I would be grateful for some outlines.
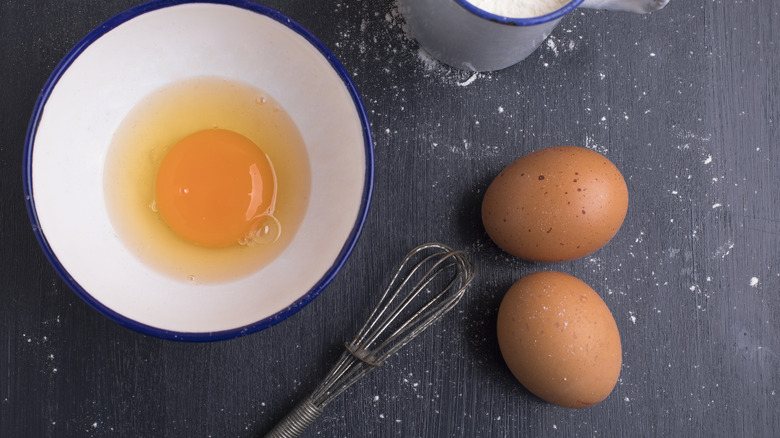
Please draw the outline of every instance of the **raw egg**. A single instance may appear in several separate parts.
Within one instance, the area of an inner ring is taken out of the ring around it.
[[[582,147],[563,146],[543,149],[519,158],[500,172],[487,189],[482,204],[482,217],[484,226],[490,238],[506,252],[527,260],[545,262],[567,261],[586,256],[607,244],[619,230],[626,216],[628,205],[628,190],[623,176],[614,164],[597,152]]]
[[[302,221],[309,201],[310,185],[310,168],[304,140],[292,118],[271,94],[248,84],[217,77],[197,77],[162,87],[138,103],[124,118],[113,137],[104,165],[104,189],[107,213],[118,238],[140,262],[165,275],[190,283],[224,283],[252,274],[273,261],[290,243]]]
[[[500,305],[497,322],[498,341],[502,355],[508,367],[517,380],[531,392],[546,401],[563,407],[582,408],[594,405],[607,397],[616,385],[622,364],[622,351],[618,329],[610,310],[597,293],[581,280],[562,272],[545,271],[527,275],[511,286]]]
[[[221,247],[250,242],[259,237],[264,237],[268,226],[261,226],[273,217],[276,194],[276,179],[273,167],[266,154],[247,138],[235,132],[222,129],[207,129],[188,136],[177,143],[164,157],[157,172],[155,187],[155,205],[163,219],[174,232],[190,242],[207,247]]]

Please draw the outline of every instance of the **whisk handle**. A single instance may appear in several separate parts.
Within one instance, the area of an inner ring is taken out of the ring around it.
[[[323,407],[317,405],[308,397],[300,403],[279,422],[264,438],[294,438],[299,436],[323,413]]]

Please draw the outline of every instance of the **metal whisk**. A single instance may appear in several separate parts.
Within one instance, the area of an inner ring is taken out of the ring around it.
[[[402,261],[377,305],[354,339],[346,344],[346,350],[341,356],[338,362],[311,395],[300,402],[265,438],[296,438],[321,415],[325,406],[346,389],[405,345],[455,306],[462,297],[468,285],[475,276],[476,268],[465,256],[464,252],[436,243],[428,243],[413,249]]]

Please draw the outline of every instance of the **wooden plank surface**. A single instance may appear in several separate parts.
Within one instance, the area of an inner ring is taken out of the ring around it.
[[[178,343],[140,335],[104,318],[71,292],[46,261],[29,226],[21,184],[24,135],[38,92],[63,55],[96,25],[140,1],[5,1],[0,2],[0,315],[0,437],[75,436],[260,436],[317,385],[365,318],[393,266],[411,247],[431,239],[465,249],[481,270],[466,298],[454,312],[329,406],[307,436],[451,437],[564,436],[770,437],[780,434],[780,71],[780,4],[774,1],[674,0],[662,11],[647,15],[578,10],[563,19],[550,38],[524,62],[503,71],[474,75],[431,62],[406,35],[395,1],[271,0],[262,2],[301,23],[333,51],[350,73],[364,101],[374,136],[376,179],[368,221],[350,260],[323,294],[285,322],[249,337],[214,343]],[[537,264],[514,259],[493,246],[482,227],[478,208],[487,185],[504,166],[529,151],[560,144],[584,145],[608,156],[625,175],[631,197],[627,220],[613,242],[591,256],[565,263]],[[543,403],[520,386],[503,364],[495,337],[495,316],[506,289],[523,275],[548,268],[576,275],[599,292],[615,316],[622,339],[624,364],[616,389],[602,404],[583,410],[568,410]]]

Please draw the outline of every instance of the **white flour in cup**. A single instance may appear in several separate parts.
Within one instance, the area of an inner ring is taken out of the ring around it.
[[[466,0],[471,4],[487,12],[497,15],[513,18],[527,18],[541,16],[557,10],[572,0]]]

